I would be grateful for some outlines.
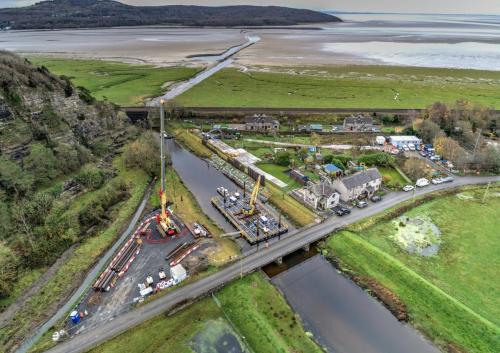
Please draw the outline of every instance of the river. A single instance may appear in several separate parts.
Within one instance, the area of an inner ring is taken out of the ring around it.
[[[398,321],[385,307],[354,283],[336,271],[334,267],[320,255],[317,255],[273,277],[272,281],[285,296],[292,307],[301,317],[304,323],[305,329],[313,333],[317,341],[330,352],[341,353],[439,353],[439,350],[430,343],[411,327]]]

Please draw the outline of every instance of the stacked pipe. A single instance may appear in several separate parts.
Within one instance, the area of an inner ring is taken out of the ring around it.
[[[189,244],[187,242],[183,242],[185,243],[182,243],[177,246],[171,251],[167,254],[165,259],[168,261],[173,257],[179,253],[181,251],[186,248]]]
[[[177,265],[178,264],[185,258],[194,251],[198,249],[200,245],[199,241],[196,242],[191,244],[189,247],[181,249],[182,251],[177,252],[177,256],[170,262],[170,266],[172,267]]]
[[[97,291],[109,291],[112,282],[118,274],[120,274],[129,263],[131,259],[135,256],[139,249],[141,245],[140,243],[136,242],[134,238],[130,238],[124,245],[113,259],[111,263],[101,275],[98,279],[93,286],[93,289]]]

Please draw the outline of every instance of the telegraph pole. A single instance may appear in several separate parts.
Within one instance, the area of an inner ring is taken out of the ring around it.
[[[474,146],[473,154],[473,158],[474,160],[475,156],[476,151],[480,138],[482,130],[483,129],[479,129],[478,131],[478,135]]]

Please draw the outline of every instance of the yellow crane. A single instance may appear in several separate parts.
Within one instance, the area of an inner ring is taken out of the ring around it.
[[[242,210],[243,215],[248,217],[254,215],[256,210],[256,205],[257,197],[259,192],[261,179],[261,178],[260,174],[256,182],[251,195],[248,206],[245,206]]]
[[[171,215],[167,208],[166,184],[166,180],[165,151],[164,152],[165,147],[164,136],[165,138],[164,115],[164,102],[162,99],[160,102],[160,147],[161,169],[161,187],[160,191],[161,209],[161,213],[157,217],[157,229],[164,237],[168,236],[172,236],[176,234],[178,230],[175,224],[170,217]]]

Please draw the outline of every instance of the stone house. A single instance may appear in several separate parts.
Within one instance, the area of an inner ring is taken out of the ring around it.
[[[256,114],[246,118],[245,121],[245,130],[249,131],[270,132],[279,130],[280,125],[279,121],[270,116],[264,115],[260,115]]]
[[[320,210],[327,210],[331,209],[337,205],[339,201],[340,196],[333,186],[330,181],[326,180],[319,183],[312,184],[305,188],[303,195],[304,199],[303,201],[311,206],[312,208]]]
[[[377,168],[371,168],[366,170],[358,172],[350,176],[334,180],[332,185],[340,195],[340,199],[345,202],[353,201],[358,199],[371,197],[381,188],[382,182],[382,177]]]
[[[356,116],[352,115],[354,116],[346,117],[343,125],[344,131],[372,131],[373,125],[373,121],[372,117],[368,117],[360,115]]]

